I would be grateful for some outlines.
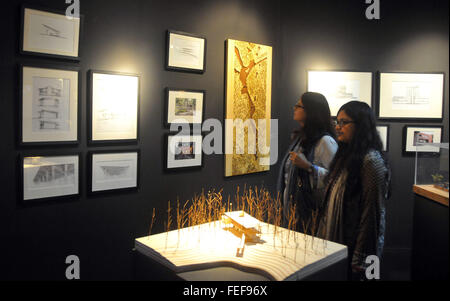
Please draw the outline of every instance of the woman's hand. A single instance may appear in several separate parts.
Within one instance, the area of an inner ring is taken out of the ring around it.
[[[303,153],[290,152],[290,159],[294,165],[295,165],[300,168],[307,170],[308,170],[311,168],[312,164],[308,161]]]

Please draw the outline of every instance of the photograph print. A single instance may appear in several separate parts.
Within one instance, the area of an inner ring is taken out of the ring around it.
[[[22,144],[33,143],[76,143],[78,139],[78,71],[42,68],[27,66],[22,66],[22,95],[21,110]]]
[[[77,60],[79,59],[79,52],[80,30],[81,21],[80,17],[66,17],[64,12],[58,13],[47,10],[40,10],[29,7],[23,7],[22,12],[22,40],[21,49],[22,53],[34,54],[55,57],[59,57]]]
[[[75,195],[79,195],[79,155],[69,155],[67,156],[44,156],[22,157],[22,162],[23,200],[25,201]]]
[[[177,134],[168,134],[166,140],[167,138],[166,165],[166,170],[181,168],[193,168],[202,166],[202,135],[193,135],[193,136]]]
[[[166,126],[170,126],[172,124],[201,124],[203,121],[204,110],[205,90],[191,90],[183,89],[185,90],[168,88],[166,90],[166,121],[165,119]]]
[[[434,144],[441,143],[442,135],[442,126],[404,126],[404,153],[424,152],[439,153],[440,148]]]

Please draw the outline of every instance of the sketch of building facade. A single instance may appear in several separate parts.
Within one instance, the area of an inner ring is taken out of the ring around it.
[[[38,185],[40,184],[44,184],[47,186],[52,185],[73,183],[74,181],[75,168],[73,163],[69,164],[48,165],[39,167],[39,168],[33,179],[34,184]]]

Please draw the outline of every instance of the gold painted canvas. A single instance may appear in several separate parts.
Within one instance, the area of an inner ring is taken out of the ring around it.
[[[225,163],[225,176],[233,176],[265,171],[269,170],[270,146],[271,91],[272,65],[272,47],[248,42],[227,39],[227,81],[226,98]],[[242,130],[237,130],[240,123],[245,125]],[[261,120],[265,120],[265,124]]]

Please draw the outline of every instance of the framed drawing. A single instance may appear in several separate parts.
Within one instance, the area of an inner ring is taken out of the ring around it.
[[[20,68],[21,93],[20,112],[20,144],[51,144],[56,143],[60,144],[73,143],[78,143],[79,113],[79,103],[78,99],[79,91],[79,72],[74,70],[26,66],[21,65]]]
[[[166,117],[165,122],[167,127],[173,124],[201,124],[203,121],[204,112],[205,90],[194,90],[166,88]]]
[[[139,113],[139,76],[134,74],[119,73],[89,70],[90,86],[90,107],[89,142],[92,144],[100,143],[123,142],[135,143],[138,139]]]
[[[337,113],[341,106],[348,102],[355,100],[365,102],[372,108],[372,72],[337,71],[330,71],[308,70],[307,73],[307,91],[320,93],[324,95],[328,102],[332,116],[337,116]]]
[[[389,150],[389,125],[378,125],[376,127],[381,139],[383,146],[383,151],[386,152]]]
[[[441,143],[443,126],[441,126],[405,125],[403,132],[403,154],[409,154],[417,152],[433,152],[438,153],[440,149],[438,146],[428,145],[426,144]]]
[[[20,170],[22,186],[22,191],[21,195],[23,201],[34,201],[51,200],[57,198],[73,196],[79,195],[79,182],[80,173],[79,169],[80,163],[80,154],[72,155],[42,156],[20,156]]]
[[[379,80],[379,102],[378,117],[381,119],[411,119],[434,120],[441,120],[443,117],[443,105],[444,73],[380,73]]]
[[[116,191],[121,190],[136,190],[139,186],[139,150],[125,150],[127,151],[89,152],[90,171],[91,171],[88,185],[89,189],[89,193],[103,192],[112,190]]]
[[[227,39],[226,90],[225,169],[226,177],[266,171],[270,169],[270,136],[271,102],[272,62],[272,47],[253,43]]]
[[[206,38],[201,36],[183,32],[171,30],[167,30],[167,37],[166,68],[167,70],[182,71],[198,73],[204,73],[206,69]]]
[[[66,58],[76,60],[80,59],[79,51],[81,24],[81,17],[66,17],[65,12],[43,9],[38,9],[27,6],[22,6],[22,18],[21,29],[22,29],[20,49],[22,54],[35,54],[43,56]]]
[[[201,168],[203,164],[202,149],[202,135],[190,135],[170,134],[166,134],[166,161],[165,170],[171,170],[183,168]]]

